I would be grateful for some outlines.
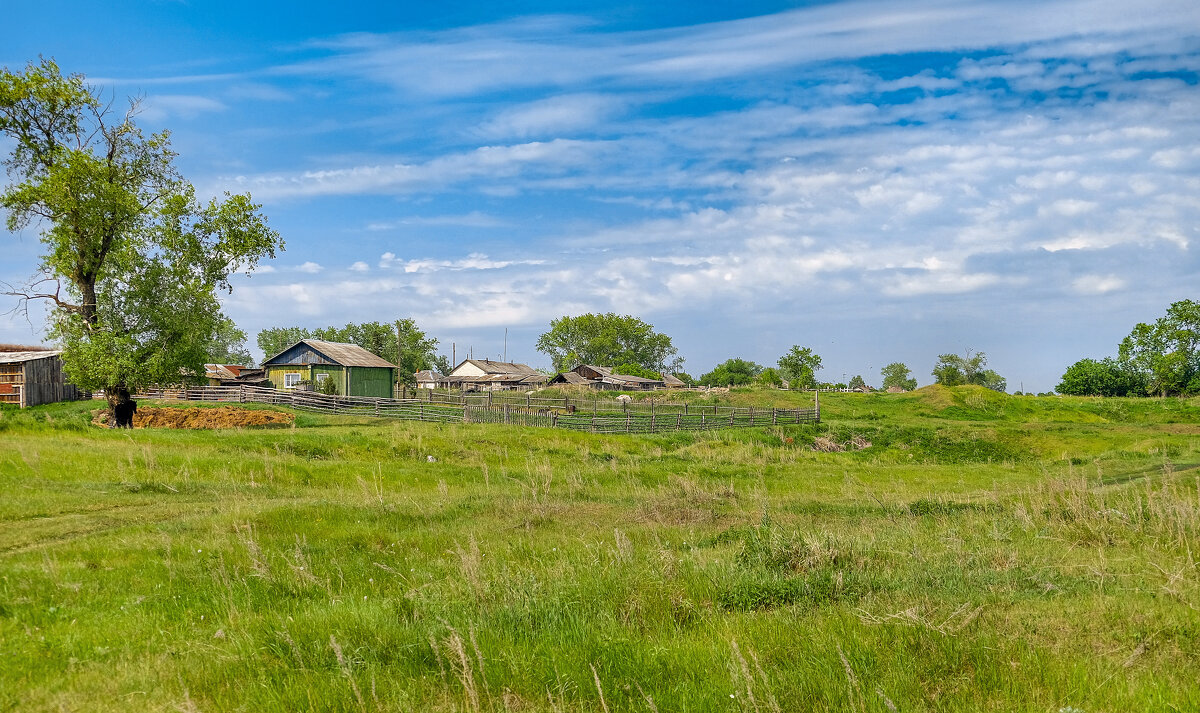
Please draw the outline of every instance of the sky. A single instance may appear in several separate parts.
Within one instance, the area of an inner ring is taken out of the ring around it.
[[[549,367],[534,342],[557,316],[610,311],[637,316],[671,337],[696,377],[732,356],[771,365],[794,344],[812,347],[823,359],[822,380],[838,381],[859,374],[877,386],[883,365],[904,361],[923,385],[940,353],[982,351],[1012,390],[1049,391],[1078,358],[1110,356],[1135,323],[1155,320],[1175,301],[1200,297],[1200,4],[1192,1],[980,0],[881,2],[516,2],[401,3],[45,2],[8,7],[0,64],[15,70],[44,55],[114,98],[141,97],[141,127],[170,130],[179,168],[203,196],[249,192],[286,242],[286,251],[235,282],[224,309],[250,337],[273,326],[320,326],[411,317],[450,355],[509,359]],[[36,272],[41,247],[37,225],[1,235],[0,280],[18,284]],[[42,340],[44,309],[0,317],[0,343]]]

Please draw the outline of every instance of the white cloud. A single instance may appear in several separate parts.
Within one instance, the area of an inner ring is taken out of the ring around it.
[[[1102,294],[1122,289],[1127,283],[1125,279],[1115,275],[1084,275],[1072,281],[1072,288],[1076,291],[1083,294]]]
[[[486,137],[517,138],[554,137],[590,129],[614,116],[624,108],[627,102],[619,97],[594,94],[573,94],[556,96],[505,109],[479,127],[479,133]]]
[[[173,118],[190,119],[195,118],[201,114],[224,111],[228,108],[224,103],[209,97],[197,95],[163,95],[148,96],[142,105],[138,118],[150,122],[160,122]]]
[[[324,269],[320,264],[311,261],[307,261],[295,268],[296,271],[311,274],[316,274],[320,272]]]
[[[482,228],[491,228],[507,226],[509,222],[475,210],[465,214],[457,215],[423,216],[412,216],[394,220],[379,220],[367,224],[366,229],[372,231],[385,231],[408,226],[440,226]]]
[[[348,269],[355,272],[368,272],[370,269],[369,265],[365,262],[361,261],[355,261]]]

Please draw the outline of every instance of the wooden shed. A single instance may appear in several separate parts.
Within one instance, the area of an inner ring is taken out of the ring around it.
[[[0,403],[17,405],[22,407],[87,398],[87,393],[66,382],[62,369],[61,350],[29,350],[25,351],[0,351]]]
[[[315,385],[327,379],[334,379],[340,395],[392,398],[397,366],[357,345],[305,339],[289,347],[282,352],[263,362],[262,367],[271,383],[278,389],[295,389],[302,381]]]

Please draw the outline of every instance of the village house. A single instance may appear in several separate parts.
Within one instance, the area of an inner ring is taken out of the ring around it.
[[[62,369],[61,350],[49,350],[32,347],[15,347],[13,352],[0,349],[0,404],[11,404],[23,407],[88,398],[88,394],[66,381]]]
[[[617,374],[609,367],[581,364],[571,371],[558,374],[549,381],[550,385],[562,384],[586,386],[598,389],[631,391],[663,389],[666,385],[664,380]]]
[[[298,342],[263,362],[262,366],[270,383],[279,389],[296,389],[302,382],[318,386],[328,379],[335,380],[338,395],[392,398],[397,366],[355,344],[306,339]]]
[[[448,384],[447,378],[436,371],[432,370],[421,370],[414,374],[415,380],[418,388],[425,389],[436,389]]]
[[[445,378],[445,383],[452,388],[457,388],[467,391],[478,391],[524,389],[538,388],[547,382],[548,377],[529,366],[524,364],[495,361],[484,359],[466,359],[454,368]]]

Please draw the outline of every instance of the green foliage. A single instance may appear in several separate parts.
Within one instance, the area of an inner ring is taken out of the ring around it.
[[[965,356],[954,354],[941,354],[931,374],[935,377],[935,383],[947,386],[978,385],[1000,392],[1006,391],[1006,379],[994,371],[982,368],[988,363],[984,352],[973,352],[969,350]]]
[[[858,389],[866,387],[866,383],[861,375],[856,375],[852,377],[847,387],[852,390]]]
[[[637,364],[627,363],[612,368],[615,374],[625,375],[657,380],[661,378],[661,373],[643,367]]]
[[[339,395],[339,390],[337,381],[333,377],[329,377],[322,379],[318,378],[314,386],[314,390],[319,393],[327,395]]]
[[[911,391],[917,387],[917,383],[916,379],[911,377],[911,371],[905,364],[898,362],[894,362],[882,368],[881,373],[883,380],[881,388],[885,390],[893,387],[897,387],[907,391]]]
[[[755,378],[755,383],[761,386],[776,388],[781,387],[783,383],[782,376],[778,370],[772,367],[768,367],[763,369]]]
[[[64,346],[63,365],[72,383],[91,390],[180,381],[180,373],[201,374],[213,344],[228,336],[229,326],[215,293],[229,290],[232,273],[252,270],[260,258],[273,257],[283,244],[247,195],[229,195],[203,203],[176,170],[167,132],[145,137],[134,121],[136,100],[123,116],[114,116],[98,94],[77,75],[63,77],[54,61],[45,60],[18,73],[0,69],[0,132],[13,142],[6,168],[14,181],[0,196],[10,231],[38,224],[45,251],[40,274],[30,286],[10,293],[23,300],[46,299],[54,303],[49,334]]]
[[[574,317],[564,316],[551,321],[549,330],[538,337],[536,348],[551,357],[555,371],[567,371],[581,364],[605,366],[614,364],[635,365],[652,372],[659,373],[677,371],[683,363],[669,337],[654,330],[653,326],[635,317],[613,313],[597,314],[588,313]]]
[[[1188,395],[1200,393],[1200,304],[1191,300],[1174,302],[1168,309],[1166,315],[1151,324],[1139,323],[1119,345],[1119,358],[1123,366],[1144,380],[1148,392],[1164,395]]]
[[[1067,395],[1092,396],[1136,396],[1145,394],[1146,383],[1141,376],[1124,364],[1111,358],[1098,361],[1091,359],[1083,359],[1070,366],[1063,375],[1061,383],[1056,387],[1058,392]]]
[[[822,365],[821,357],[813,352],[811,348],[793,345],[787,353],[779,358],[778,363],[782,377],[789,382],[789,388],[796,389],[812,389],[817,387],[816,372]]]
[[[672,374],[687,386],[692,387],[698,385],[698,381],[687,372],[677,371]]]
[[[413,319],[403,318],[389,324],[379,322],[351,323],[341,327],[333,326],[311,330],[299,327],[270,328],[259,332],[257,339],[258,345],[268,360],[297,342],[306,339],[355,344],[400,367],[397,379],[410,385],[415,384],[415,372],[434,368],[444,375],[452,369],[445,357],[436,354],[438,339],[429,336],[417,326]]]
[[[699,380],[700,385],[711,386],[748,385],[754,382],[755,378],[763,371],[763,367],[751,361],[736,358],[732,358],[720,364],[712,371],[701,376]]]
[[[246,335],[231,319],[222,316],[218,321],[214,334],[207,347],[207,363],[232,364],[247,366],[254,366],[254,361],[252,355],[245,347]]]

